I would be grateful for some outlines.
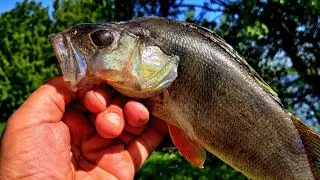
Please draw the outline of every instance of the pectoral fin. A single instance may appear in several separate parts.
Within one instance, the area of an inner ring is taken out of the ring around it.
[[[185,132],[177,127],[172,125],[168,125],[170,134],[173,142],[178,149],[182,154],[183,157],[191,163],[195,165],[200,168],[202,168],[206,158],[206,152],[204,148],[197,142],[196,141],[191,139]]]

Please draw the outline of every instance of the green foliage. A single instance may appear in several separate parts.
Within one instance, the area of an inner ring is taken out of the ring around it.
[[[161,151],[157,151],[153,152],[140,171],[136,174],[135,179],[159,179],[190,180],[195,179],[206,180],[213,179],[236,180],[241,180],[246,178],[238,172],[222,162],[210,154],[207,154],[207,159],[204,165],[203,169],[198,168],[195,166],[185,161],[179,152],[174,149],[166,148]]]
[[[256,39],[262,39],[268,32],[268,27],[264,24],[259,21],[255,21],[255,23],[247,26],[245,30],[245,32],[249,35],[246,35]]]
[[[7,123],[4,122],[0,123],[0,136],[2,134],[4,129],[6,125],[6,124]]]
[[[47,27],[49,27],[51,23],[47,9],[43,8],[38,4],[34,2],[25,2],[17,4],[16,8],[8,12],[1,14],[0,19],[0,82],[0,103],[1,121],[5,121],[12,112],[15,109],[25,100],[30,93],[45,81],[59,72],[55,62],[52,57],[52,49],[48,42],[47,37],[49,31]]]
[[[99,1],[91,0],[86,1],[82,0],[67,0],[63,1],[59,0],[55,0],[53,5],[55,9],[53,16],[55,20],[52,26],[54,32],[58,32],[63,30],[73,25],[78,23],[99,22],[109,22],[114,20],[114,9],[112,1],[108,0],[103,0]]]

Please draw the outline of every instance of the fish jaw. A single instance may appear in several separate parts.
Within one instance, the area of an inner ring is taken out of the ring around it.
[[[60,33],[56,33],[58,34],[50,34],[49,36],[49,40],[53,46],[55,54],[58,60],[63,76],[64,80],[70,83],[69,85],[71,90],[73,91],[77,91],[77,85],[86,75],[87,67],[87,63],[84,57],[81,53],[80,50],[70,43],[70,39],[62,34]]]

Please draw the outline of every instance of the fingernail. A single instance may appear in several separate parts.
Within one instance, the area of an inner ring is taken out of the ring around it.
[[[106,120],[107,120],[113,125],[117,128],[120,128],[121,124],[120,122],[120,118],[118,114],[114,113],[107,113],[105,116]]]

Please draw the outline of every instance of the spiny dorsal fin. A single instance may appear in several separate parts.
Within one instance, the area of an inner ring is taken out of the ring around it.
[[[192,24],[188,23],[182,23],[186,26],[195,29],[204,37],[214,42],[230,55],[243,67],[247,70],[249,74],[253,77],[262,88],[271,95],[276,102],[283,107],[283,106],[276,92],[272,90],[272,89],[259,75],[246,61],[245,59],[238,54],[236,50],[233,49],[230,45],[226,43],[224,39],[223,39],[214,32],[206,28]]]
[[[320,179],[320,136],[318,135],[311,129],[305,125],[296,117],[292,115],[291,118],[300,135],[302,142],[304,145],[307,152],[308,159],[311,166],[311,168],[315,177],[315,179]]]

